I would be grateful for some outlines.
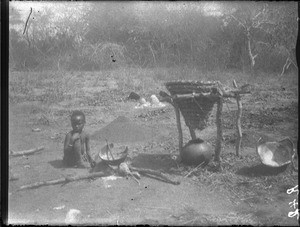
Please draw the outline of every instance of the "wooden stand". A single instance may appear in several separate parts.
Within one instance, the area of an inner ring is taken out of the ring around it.
[[[223,99],[220,97],[217,103],[217,112],[216,116],[217,134],[216,145],[215,150],[215,154],[214,161],[219,162],[220,162],[220,157],[222,146],[223,131],[222,128],[222,115],[223,103]]]
[[[174,107],[176,118],[177,127],[179,136],[179,151],[181,152],[183,145],[183,139],[181,123],[180,116],[180,108],[177,103],[177,101],[188,99],[193,99],[201,97],[207,97],[205,98],[216,100],[217,106],[216,122],[217,130],[217,135],[214,161],[220,162],[220,156],[222,148],[223,131],[222,120],[223,98],[232,98],[236,99],[237,105],[238,111],[237,109],[236,128],[237,132],[236,149],[236,155],[239,156],[240,149],[242,140],[242,136],[241,121],[242,111],[241,94],[249,94],[250,92],[248,89],[249,85],[245,85],[240,88],[239,89],[235,81],[233,80],[234,88],[229,91],[226,91],[220,87],[218,94],[214,93],[204,92],[197,93],[193,91],[192,93],[167,95],[169,94],[160,91],[160,95],[163,97],[159,100],[162,102],[168,102]],[[188,126],[192,139],[196,139],[195,129],[191,126],[189,122],[186,122],[187,127]],[[183,82],[183,84],[190,83],[188,82]],[[177,87],[181,86],[178,82]],[[197,104],[200,110],[202,108]]]
[[[236,99],[238,110],[237,109],[236,126],[237,135],[236,144],[236,155],[239,156],[239,152],[241,147],[242,137],[241,119],[242,115],[242,107],[241,98],[240,94],[236,94]],[[233,80],[233,82],[234,88],[238,88],[235,80]]]

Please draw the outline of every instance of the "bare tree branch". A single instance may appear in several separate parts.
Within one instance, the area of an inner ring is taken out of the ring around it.
[[[256,45],[257,44],[259,44],[260,46],[260,44],[268,46],[268,47],[271,46],[270,43],[268,43],[261,41],[257,41]]]
[[[246,29],[245,23],[243,23],[234,16],[233,15],[229,15],[235,20]]]
[[[263,25],[274,25],[275,27],[276,23],[275,22],[267,21],[265,20],[260,22],[258,21],[256,25],[252,25],[252,27],[257,28],[258,28]]]
[[[266,9],[266,5],[265,3],[261,11],[258,12],[252,19],[253,23],[254,21],[254,20],[258,18],[260,15],[265,13]]]
[[[253,23],[255,19],[261,14],[262,14],[262,11],[259,12],[259,13],[252,18]]]

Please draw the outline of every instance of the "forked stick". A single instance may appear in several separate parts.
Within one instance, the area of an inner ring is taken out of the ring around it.
[[[110,147],[108,143],[108,141],[109,140],[105,139],[107,144],[107,159],[108,157],[108,150],[113,160],[115,160],[114,156],[112,154]]]

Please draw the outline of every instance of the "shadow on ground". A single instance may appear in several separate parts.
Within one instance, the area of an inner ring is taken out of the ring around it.
[[[174,170],[178,167],[175,160],[173,160],[169,154],[140,154],[133,158],[131,163],[133,167],[142,168],[155,170],[159,170],[165,172],[173,174],[177,172]]]
[[[236,171],[236,174],[244,176],[252,177],[265,176],[272,176],[277,175],[285,171],[286,170],[288,165],[287,165],[280,167],[271,167],[261,164],[257,164],[259,165],[256,165],[248,167],[243,167],[240,169]]]
[[[52,167],[60,169],[61,168],[66,168],[63,164],[63,163],[62,159],[57,159],[59,160],[53,160],[48,162]]]

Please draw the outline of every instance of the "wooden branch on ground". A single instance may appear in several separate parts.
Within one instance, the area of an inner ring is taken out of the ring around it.
[[[90,173],[85,175],[69,177],[61,178],[59,179],[46,181],[38,182],[31,184],[21,186],[19,190],[31,189],[40,187],[45,186],[58,184],[67,183],[74,181],[77,181],[87,179],[102,177],[107,176],[107,174],[102,172],[97,172],[95,173]]]
[[[132,166],[128,167],[133,171],[136,171],[143,175],[153,175],[160,178],[161,180],[166,182],[169,183],[176,185],[179,185],[180,183],[179,181],[175,181],[170,179],[162,173],[161,172],[149,169],[139,168],[133,167]]]
[[[42,150],[45,148],[42,146],[34,149],[33,149],[22,151],[16,152],[10,151],[10,155],[13,156],[18,156],[29,155]]]
[[[193,169],[186,175],[185,176],[184,178],[188,177],[190,174],[197,170],[200,166],[204,164],[205,162],[204,161],[202,162],[197,166]]]

